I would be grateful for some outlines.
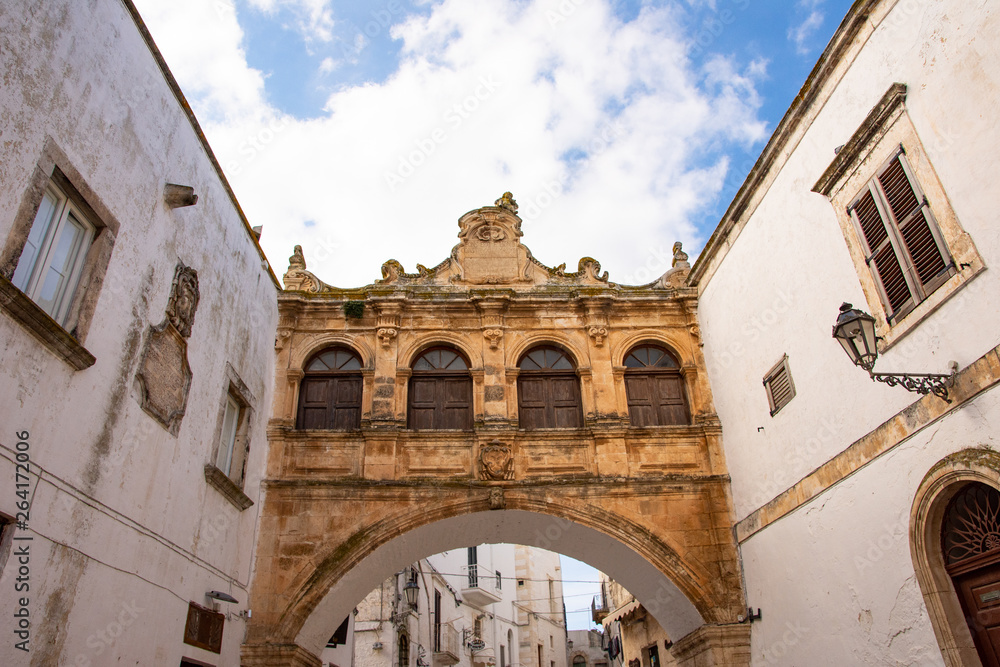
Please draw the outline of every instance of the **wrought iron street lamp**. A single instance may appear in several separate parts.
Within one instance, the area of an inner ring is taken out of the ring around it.
[[[419,585],[415,577],[408,580],[404,586],[403,590],[406,600],[410,607],[415,607],[417,604],[417,598],[419,589]]]
[[[910,391],[924,395],[932,393],[949,403],[948,388],[952,386],[958,369],[955,362],[951,363],[952,373],[945,374],[874,373],[873,369],[878,355],[874,318],[863,311],[856,309],[849,303],[843,303],[840,309],[840,314],[833,328],[833,336],[839,342],[854,364],[866,370],[874,381],[882,382],[890,386],[901,386]]]

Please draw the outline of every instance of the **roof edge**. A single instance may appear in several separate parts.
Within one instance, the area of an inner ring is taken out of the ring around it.
[[[186,115],[197,137],[239,216],[250,239],[254,245],[273,283],[280,293],[282,286],[272,268],[243,210],[194,113],[156,44],[132,0],[120,0],[131,16],[139,32],[181,108]]]
[[[691,269],[687,284],[696,288],[706,273],[711,262],[719,252],[758,188],[801,122],[806,110],[815,102],[821,90],[873,11],[884,0],[856,0],[838,28],[771,137]]]

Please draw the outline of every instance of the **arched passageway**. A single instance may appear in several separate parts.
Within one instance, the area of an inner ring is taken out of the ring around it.
[[[738,646],[749,631],[737,621],[744,607],[735,558],[725,527],[713,525],[726,501],[708,483],[699,490],[660,482],[562,483],[547,489],[450,485],[433,489],[413,485],[359,484],[330,486],[280,485],[270,490],[268,503],[281,503],[292,512],[265,520],[262,531],[279,530],[280,537],[261,548],[252,601],[254,612],[244,653],[243,665],[319,665],[311,659],[320,653],[330,633],[330,627],[390,573],[437,552],[489,542],[519,543],[556,551],[589,563],[612,576],[634,594],[672,637],[694,637],[711,652],[731,643]],[[702,636],[708,630],[723,634],[715,642]]]

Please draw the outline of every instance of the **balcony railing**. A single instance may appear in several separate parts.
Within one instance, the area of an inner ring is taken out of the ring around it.
[[[486,568],[481,568],[477,565],[469,565],[467,571],[467,581],[461,592],[464,599],[476,606],[484,606],[497,602],[502,598],[499,585],[501,579]]]
[[[458,632],[450,625],[441,624],[434,626],[434,643],[433,661],[435,667],[448,666],[456,664],[460,661],[461,653],[459,646]]]

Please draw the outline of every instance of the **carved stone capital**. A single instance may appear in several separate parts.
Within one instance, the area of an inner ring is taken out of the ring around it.
[[[588,330],[588,334],[594,341],[595,347],[602,347],[607,335],[607,328],[603,326],[590,326]]]
[[[382,327],[377,330],[377,336],[381,343],[383,348],[387,349],[391,348],[392,343],[398,335],[398,329],[394,327]]]
[[[489,343],[491,349],[495,350],[498,349],[499,343],[503,336],[503,330],[498,328],[491,329],[486,329],[482,332]]]

